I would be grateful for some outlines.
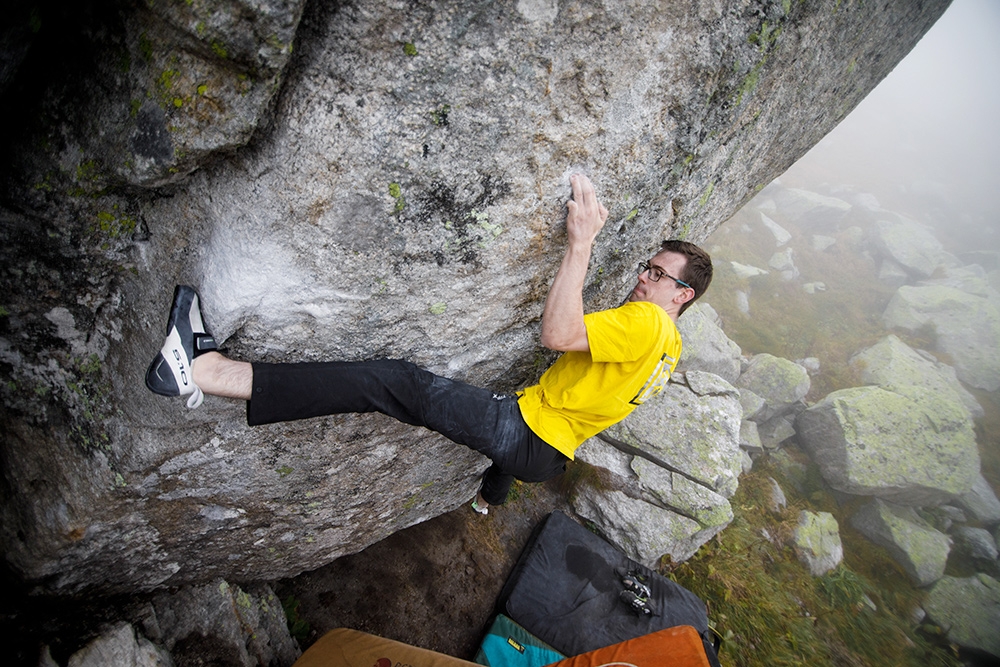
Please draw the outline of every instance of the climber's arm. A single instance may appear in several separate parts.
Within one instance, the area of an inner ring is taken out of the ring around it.
[[[608,215],[608,211],[597,199],[593,185],[586,176],[577,174],[570,177],[574,196],[567,204],[567,230],[569,241],[564,257],[547,297],[542,317],[541,342],[544,346],[557,351],[590,351],[584,319],[582,292],[593,244]]]

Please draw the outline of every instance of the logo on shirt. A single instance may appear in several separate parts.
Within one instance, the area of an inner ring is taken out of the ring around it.
[[[670,376],[670,370],[675,361],[675,359],[664,353],[654,368],[653,371],[643,386],[634,398],[630,400],[630,404],[640,405],[650,398],[658,394],[666,384]]]

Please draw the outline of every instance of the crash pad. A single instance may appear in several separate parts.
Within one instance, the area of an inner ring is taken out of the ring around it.
[[[479,664],[488,667],[543,667],[566,657],[547,645],[511,619],[499,613],[492,624],[477,653],[475,660]]]
[[[351,629],[340,628],[329,631],[318,640],[294,663],[293,667],[396,667],[400,665],[408,665],[412,667],[480,667],[475,663],[466,661],[454,657]]]
[[[692,626],[677,626],[632,639],[554,663],[551,667],[605,667],[609,665],[637,667],[711,667],[701,635]]]
[[[608,542],[557,510],[550,514],[535,531],[522,553],[498,599],[498,612],[507,615],[539,639],[565,655],[574,656],[676,626],[691,626],[703,640],[707,651],[716,660],[711,643],[705,604],[695,594],[633,560]],[[642,578],[650,590],[648,601],[649,615],[637,613],[622,600],[623,578],[630,573]]]

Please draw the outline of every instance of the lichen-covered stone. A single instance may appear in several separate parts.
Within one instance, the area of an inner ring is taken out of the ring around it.
[[[861,382],[865,384],[877,385],[890,391],[897,387],[920,386],[953,399],[953,394],[969,409],[971,417],[982,417],[983,409],[974,396],[964,388],[958,380],[953,368],[940,362],[936,362],[919,354],[896,336],[889,335],[874,345],[854,355],[849,363],[860,371]]]
[[[719,408],[720,397],[737,406],[732,387],[721,378],[704,372],[689,371],[686,378],[698,391],[683,385],[673,384],[664,392],[668,398],[649,401],[618,425],[583,444],[575,454],[579,462],[602,470],[595,481],[583,483],[575,490],[572,501],[573,509],[613,542],[642,563],[654,564],[666,553],[676,562],[687,559],[704,543],[732,521],[733,513],[728,499],[736,489],[737,477],[742,468],[738,441],[732,436],[720,439],[710,433],[728,433],[729,411]],[[677,435],[704,431],[707,437],[696,443]],[[712,428],[706,419],[722,422],[722,428]],[[678,409],[678,401],[689,407]]]
[[[982,651],[996,658],[1000,658],[1000,633],[996,632],[1000,624],[1000,582],[984,573],[966,578],[945,576],[931,589],[923,606],[929,618],[945,632],[949,641],[964,648]]]
[[[798,523],[792,537],[792,544],[798,557],[809,569],[812,576],[821,576],[835,569],[843,559],[843,547],[840,539],[838,523],[833,515],[827,512],[801,511]]]
[[[655,567],[663,555],[669,555],[674,562],[682,562],[694,555],[698,547],[716,534],[722,528],[705,530],[695,521],[673,512],[630,497],[621,491],[611,490],[581,495],[574,499],[573,506],[575,512],[594,524],[600,534],[624,551],[629,557],[650,567]]]
[[[1000,308],[997,301],[965,292],[947,285],[901,286],[889,303],[883,315],[883,320],[887,327],[914,333],[928,326],[935,334],[935,349],[949,355],[954,361],[954,366],[959,379],[974,387],[990,391],[1000,389]]]
[[[972,526],[958,526],[951,533],[955,541],[955,551],[964,555],[976,561],[981,561],[993,566],[998,557],[998,546],[992,534],[985,529]]]
[[[771,191],[778,208],[789,219],[811,228],[820,228],[833,227],[850,213],[851,205],[840,199],[823,195],[803,189],[775,187]]]
[[[980,473],[969,492],[955,499],[955,503],[970,513],[975,520],[989,526],[1000,524],[1000,500],[987,480]]]
[[[784,414],[795,404],[805,398],[811,385],[811,381],[805,368],[789,360],[765,353],[753,355],[746,368],[734,384],[740,389],[747,389],[764,399],[765,406],[754,415],[753,419],[759,423]]]
[[[713,378],[714,393],[697,394],[685,385],[671,383],[658,395],[644,404],[623,421],[606,429],[605,435],[640,452],[651,460],[660,462],[664,467],[679,470],[728,499],[736,492],[740,472],[739,443],[741,412],[736,390],[721,378],[705,373],[692,372],[688,374],[703,382]]]
[[[940,504],[969,491],[979,473],[980,460],[974,434],[967,410],[959,402],[919,387],[901,387],[891,392],[872,385],[835,391],[799,415],[796,424],[799,441],[818,465],[826,481],[834,488],[845,493],[875,496],[901,504],[918,506]]]
[[[727,336],[718,323],[718,315],[710,305],[697,301],[679,319],[677,325],[683,340],[682,354],[677,366],[677,371],[681,372],[693,370],[709,372],[719,376],[731,383],[739,376],[741,351],[738,345]]]
[[[876,245],[886,257],[913,274],[922,277],[929,277],[940,265],[948,263],[948,256],[941,244],[927,226],[905,218],[880,220],[876,222],[874,236]]]
[[[873,542],[883,547],[911,578],[918,587],[932,584],[943,576],[951,546],[951,541],[948,536],[936,530],[921,519],[913,508],[887,503],[876,498],[852,516],[850,520],[851,525]]]

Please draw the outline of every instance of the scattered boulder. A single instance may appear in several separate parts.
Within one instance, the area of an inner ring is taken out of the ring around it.
[[[738,311],[744,315],[749,315],[750,309],[749,300],[749,296],[747,292],[743,290],[736,290],[734,297]]]
[[[813,235],[811,245],[812,249],[816,252],[822,252],[836,244],[836,239],[833,237],[821,235]]]
[[[892,287],[899,287],[907,283],[911,279],[906,270],[898,264],[890,259],[884,258],[880,264],[878,276],[878,281],[883,284]]]
[[[765,449],[770,450],[778,449],[781,444],[796,434],[793,424],[786,416],[777,416],[758,426],[758,431],[762,445]]]
[[[794,262],[794,252],[792,248],[785,248],[784,250],[773,254],[769,261],[769,266],[773,269],[781,273],[783,279],[789,281],[797,278],[800,274]]]
[[[761,211],[760,216],[761,222],[774,237],[778,247],[785,245],[791,238],[791,234],[777,223]]]
[[[98,637],[70,656],[67,667],[173,667],[173,662],[169,653],[151,642],[140,634],[138,637],[134,627],[128,623],[122,622],[106,630]]]
[[[966,578],[943,576],[931,589],[923,606],[929,619],[944,631],[949,641],[963,648],[984,652],[996,658],[1000,658],[1000,633],[996,632],[1000,625],[1000,582],[984,573]]]
[[[905,218],[900,218],[893,220],[885,219],[877,221],[874,230],[875,244],[884,255],[912,274],[922,277],[929,277],[938,267],[951,261],[950,256],[944,250],[940,243],[926,226]]]
[[[977,521],[989,526],[1000,524],[1000,503],[994,491],[986,479],[980,474],[976,479],[971,490],[967,493],[955,499],[955,503],[965,510]]]
[[[301,653],[296,641],[290,636],[283,607],[268,585],[238,587],[220,579],[210,584],[157,592],[144,602],[128,602],[118,611],[125,619],[106,629],[95,639],[71,656],[68,663],[69,667],[103,667],[107,665],[130,667],[171,667],[175,665],[230,665],[234,667],[258,667],[264,665],[291,665]]]
[[[1000,294],[990,284],[987,272],[980,265],[969,265],[965,266],[945,268],[937,273],[935,278],[921,281],[920,285],[937,285],[951,287],[970,294],[988,299],[995,304],[1000,300]]]
[[[896,336],[891,334],[874,345],[854,355],[849,363],[860,371],[860,379],[865,384],[876,385],[891,391],[897,387],[912,386],[921,386],[929,390],[946,396],[951,400],[958,399],[969,410],[972,417],[983,417],[983,409],[974,396],[961,385],[952,367],[921,355]]]
[[[291,665],[302,652],[288,631],[286,617],[280,602],[268,585],[236,586],[221,579],[206,585],[185,587],[173,592],[158,593],[153,599],[142,622],[145,635],[168,650],[176,662],[182,664],[224,664],[239,667],[255,667],[259,665]]]
[[[730,263],[735,274],[738,278],[746,279],[768,274],[768,271],[760,268],[732,261]]]
[[[681,372],[693,370],[709,372],[719,376],[731,383],[735,381],[740,373],[741,348],[725,334],[719,323],[719,316],[708,303],[696,302],[679,319],[677,325],[682,337],[683,343],[682,353],[676,371]]]
[[[951,546],[950,538],[927,524],[913,508],[897,505],[874,499],[851,517],[850,524],[871,541],[886,549],[890,555],[904,570],[917,586],[928,586],[943,576]]]
[[[795,404],[804,399],[809,390],[811,383],[807,370],[794,362],[765,353],[755,355],[751,358],[747,367],[734,384],[740,389],[747,389],[764,399],[765,406],[753,416],[754,421],[761,423],[775,416],[786,414]]]
[[[746,420],[753,420],[757,418],[765,408],[766,404],[765,399],[747,388],[740,388],[740,403],[743,409],[743,415]]]
[[[899,387],[892,392],[872,385],[835,391],[797,416],[796,427],[800,443],[818,465],[825,479],[834,489],[850,494],[875,496],[901,504],[918,506],[939,504],[970,491],[979,472],[980,460],[971,421],[965,408],[957,401],[920,387]]]
[[[806,565],[813,576],[821,576],[835,569],[843,559],[843,547],[840,539],[838,522],[831,513],[821,512],[802,511],[792,538],[792,544],[799,559]]]
[[[795,363],[803,367],[811,376],[819,373],[821,366],[820,360],[816,357],[807,357],[805,358],[795,360]]]
[[[897,328],[913,333],[930,326],[936,335],[935,349],[948,355],[953,359],[958,378],[971,386],[988,391],[1000,390],[1000,309],[990,300],[944,285],[901,286],[889,303],[883,315],[883,320],[888,328]]]
[[[804,189],[784,188],[776,188],[774,196],[778,209],[789,220],[813,227],[834,227],[845,218],[850,211],[851,205],[843,200],[818,194]]]
[[[983,561],[987,564],[992,564],[998,559],[998,547],[993,535],[984,529],[972,526],[958,526],[951,532],[955,542],[955,551],[975,561]]]
[[[771,477],[768,478],[770,492],[768,498],[768,509],[775,514],[779,512],[787,507],[787,499],[781,487],[777,481]]]
[[[808,472],[808,466],[804,463],[796,458],[789,450],[793,448],[787,448],[768,452],[769,458],[789,483],[801,494],[805,494],[807,486]]]
[[[740,432],[740,446],[747,452],[755,454],[760,454],[763,450],[763,445],[759,433],[758,427],[756,423],[749,420],[745,419],[741,421]]]

